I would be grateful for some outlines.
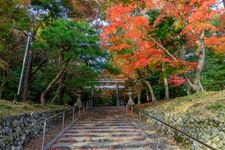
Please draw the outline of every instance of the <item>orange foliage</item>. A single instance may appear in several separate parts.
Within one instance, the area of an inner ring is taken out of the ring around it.
[[[218,14],[222,12],[213,10],[211,6],[215,4],[216,0],[191,0],[187,1],[181,0],[155,0],[157,1],[149,0],[142,0],[139,4],[135,1],[127,6],[120,4],[115,5],[107,9],[107,20],[110,24],[103,28],[101,36],[101,43],[104,48],[116,54],[114,61],[114,65],[120,68],[125,75],[134,77],[136,68],[143,68],[149,65],[157,70],[161,69],[162,64],[165,64],[170,67],[175,69],[176,75],[180,75],[189,71],[195,71],[197,63],[193,62],[189,62],[177,59],[169,58],[165,55],[165,50],[158,46],[155,41],[148,40],[148,33],[154,29],[165,17],[171,16],[176,18],[178,22],[183,23],[181,35],[185,35],[187,39],[186,47],[196,46],[196,41],[198,41],[203,31],[219,31],[219,29],[209,23],[213,17],[217,15],[221,15],[221,18],[225,18],[224,15]],[[224,53],[225,41],[224,37],[212,37],[208,39],[205,38],[206,45],[215,49],[219,53]],[[145,11],[153,8],[156,8],[160,10],[160,14],[155,21],[153,26],[151,27],[147,18],[141,13],[133,13],[139,11]],[[173,76],[172,76],[169,82],[179,86],[184,83],[183,79]],[[220,26],[224,26],[224,22],[222,22]],[[145,5],[143,6],[143,1]]]
[[[204,31],[207,30],[213,30],[213,31],[217,30],[215,26],[211,25],[209,21],[215,16],[222,13],[218,9],[217,11],[212,9],[212,6],[216,4],[218,2],[215,0],[194,0],[184,1],[172,0],[168,1],[164,0],[158,0],[158,4],[162,6],[160,10],[162,12],[161,15],[162,19],[164,15],[168,16],[172,16],[176,18],[178,20],[180,20],[185,24],[185,28],[183,30],[182,34],[190,34],[192,35],[188,37],[199,35]],[[158,21],[159,23],[159,20],[155,20]]]
[[[101,36],[101,41],[104,48],[113,52],[127,50],[130,52],[127,54],[121,54],[116,56],[114,60],[114,64],[122,70],[122,72],[128,76],[135,75],[134,71],[136,67],[140,67],[147,66],[150,55],[153,55],[152,50],[153,43],[147,41],[142,39],[149,30],[149,23],[147,19],[143,16],[132,16],[132,13],[135,7],[131,5],[127,6],[123,6],[122,4],[117,4],[119,5],[115,5],[107,10],[107,18],[110,24],[103,29]]]
[[[175,86],[179,86],[186,83],[186,82],[183,78],[176,76],[172,76],[168,79],[168,83],[174,85]]]
[[[122,44],[112,46],[108,49],[112,51],[114,50],[119,51],[123,49],[130,49],[131,47],[132,46],[126,43],[120,43]]]
[[[132,13],[137,7],[132,5],[124,6],[121,4],[119,4],[107,9],[107,19],[110,24],[103,28],[101,36],[101,41],[104,48],[112,52],[116,52],[125,50],[128,52],[124,54],[119,54],[115,56],[114,61],[115,66],[121,69],[122,73],[130,77],[135,77],[135,70],[138,68],[143,68],[150,65],[160,71],[162,63],[168,63],[171,67],[176,68],[180,68],[176,73],[181,73],[188,70],[194,70],[193,66],[183,61],[174,60],[170,58],[165,57],[164,50],[160,49],[155,42],[147,40],[147,33],[154,29],[150,28],[148,19],[143,16],[138,15],[136,16]],[[153,2],[145,0],[147,7],[152,8]],[[159,22],[162,19],[158,19]]]
[[[205,38],[205,42],[206,46],[213,48],[217,54],[220,54],[225,55],[225,36],[220,37],[216,36],[213,36],[209,38]]]
[[[225,13],[221,15],[220,18],[221,25],[220,26],[223,32],[224,30],[225,32]]]

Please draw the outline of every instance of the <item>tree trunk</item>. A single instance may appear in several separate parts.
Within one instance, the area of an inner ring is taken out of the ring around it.
[[[41,93],[41,97],[40,100],[42,105],[45,105],[46,101],[46,97],[56,82],[60,79],[63,74],[65,70],[65,65],[64,65],[57,74],[53,80],[52,78],[52,80],[48,85],[46,89]]]
[[[62,85],[58,85],[60,86],[58,87],[55,95],[53,99],[52,98],[52,103],[59,103],[62,99],[63,96],[62,96],[64,92],[63,92],[65,88],[65,85],[64,84],[60,84]]]
[[[189,96],[191,94],[191,90],[189,85],[187,85],[187,95]]]
[[[39,64],[39,65],[36,70],[31,73],[29,77],[30,80],[33,76],[34,75],[35,75],[37,71],[41,69],[45,63],[47,63],[48,60],[47,59],[45,60]]]
[[[116,83],[115,87],[116,85],[116,92],[115,90],[116,94],[116,106],[119,107],[120,105],[119,92],[118,84]]]
[[[3,80],[0,86],[0,99],[2,99],[3,92],[5,87],[6,82],[6,78],[4,81]]]
[[[92,86],[91,93],[90,106],[91,107],[93,107],[94,101],[95,92],[95,88],[93,87]]]
[[[197,88],[196,87],[196,92],[204,92],[204,90],[201,83],[200,79],[202,70],[203,70],[204,65],[205,61],[205,48],[204,41],[203,36],[204,38],[204,32],[203,32],[199,39],[199,49],[200,49],[198,61],[196,72],[195,76],[194,83],[195,84]]]
[[[8,72],[8,66],[4,72],[3,70],[2,79],[3,79],[1,84],[0,87],[0,99],[4,98],[3,97],[3,93],[5,89],[5,83],[6,85],[8,78],[7,80]]]
[[[147,102],[149,102],[149,98],[148,91],[146,91],[146,98]]]
[[[153,90],[153,89],[149,81],[143,79],[140,81],[147,85],[148,88],[151,95],[151,98],[154,103],[156,100]],[[143,77],[142,73],[140,69],[137,69],[137,72],[140,77],[143,78]]]
[[[184,74],[183,78],[184,77],[188,85],[189,89],[192,89],[197,92],[199,88],[196,84],[193,84],[191,80],[186,76]]]
[[[68,63],[64,62],[64,58],[63,53],[61,50],[58,50],[58,63],[57,61],[58,65],[57,63],[58,70],[56,75],[54,79],[52,79],[52,80],[48,85],[46,89],[41,93],[41,97],[40,100],[42,105],[45,105],[46,101],[46,97],[56,82],[60,80],[63,75],[64,75],[67,64]],[[72,59],[68,62],[70,63],[72,60]]]
[[[64,74],[60,77],[57,90],[55,96],[52,100],[52,103],[56,102],[57,103],[61,101],[62,100],[62,96],[64,92],[63,92],[65,88],[65,84],[63,83],[64,79],[65,74],[64,76]]]
[[[162,66],[162,70],[164,83],[165,91],[165,99],[168,100],[169,98],[169,87],[167,77],[165,70],[165,65],[163,62]]]
[[[144,80],[144,82],[147,86],[151,95],[152,102],[156,102],[156,100],[153,89],[149,81]]]
[[[223,3],[225,9],[225,0],[223,0]]]
[[[205,92],[205,91],[202,85],[201,80],[201,74],[204,66],[205,60],[205,51],[204,38],[203,40],[204,34],[204,30],[203,32],[199,38],[198,46],[199,48],[199,53],[197,66],[195,74],[195,79],[194,77],[193,82],[185,75],[182,76],[185,78],[185,79],[189,87],[194,90],[194,91],[198,93],[199,92]]]
[[[165,98],[166,100],[170,99],[169,96],[169,88],[168,81],[166,77],[164,77],[164,81],[165,91]]]
[[[141,104],[141,90],[139,90],[138,93],[138,104]]]
[[[33,54],[32,51],[29,51],[29,53],[27,67],[23,83],[23,86],[21,100],[24,102],[28,101],[27,100],[27,96],[28,86],[29,78],[31,73],[32,67]]]

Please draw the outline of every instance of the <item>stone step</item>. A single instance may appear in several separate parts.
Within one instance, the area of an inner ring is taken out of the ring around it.
[[[98,128],[96,129],[97,128],[85,129],[73,129],[71,128],[66,131],[68,132],[74,133],[81,132],[106,132],[110,133],[111,131],[111,133],[116,132],[132,132],[130,131],[135,132],[141,132],[141,131],[140,129],[130,128],[132,129],[128,128],[124,129],[116,128],[112,130],[111,128],[105,129]]]
[[[141,146],[140,148],[136,147],[137,148],[120,148],[116,150],[155,150],[154,148],[148,147],[142,148]],[[102,149],[97,149],[100,150],[104,150]],[[148,149],[146,149],[146,148],[147,148]]]
[[[74,124],[78,124],[81,123],[79,124],[88,123],[98,122],[105,123],[131,123],[129,121],[125,121],[124,119],[124,121],[110,120],[88,120],[84,119],[86,120],[80,120]]]
[[[156,150],[157,144],[155,137],[155,132],[153,128],[149,129],[145,126],[140,129],[137,119],[132,118],[128,119],[123,110],[116,107],[102,107],[98,108],[93,108],[88,110],[81,115],[80,119],[62,133],[60,137],[55,141],[53,145],[51,145],[50,150],[68,150],[66,149],[75,150],[89,150],[87,149],[94,150]],[[168,144],[160,141],[160,145],[164,145],[158,149],[172,150],[171,148],[166,145]],[[145,132],[146,130],[150,130],[146,133]]]
[[[73,125],[76,126],[74,125],[79,126],[104,126],[102,125],[107,126],[111,126],[115,125],[120,126],[133,126],[133,124],[131,123],[104,123],[100,122],[102,123],[96,122],[92,122],[94,123],[77,123]]]
[[[106,124],[108,125],[100,124],[95,124],[97,125],[91,124],[87,124],[83,125],[72,125],[71,127],[75,128],[78,127],[76,128],[89,127],[131,127],[135,128],[135,126],[128,124],[122,124],[118,125],[114,124]]]
[[[103,134],[107,134],[116,135],[114,134],[121,135],[125,135],[129,136],[130,134],[130,132],[128,131],[122,131],[118,132],[114,131],[110,132],[98,131],[88,132],[90,131],[76,132],[71,132],[67,131],[66,133],[65,131],[65,135],[67,133],[75,134],[73,135],[78,134],[89,135],[98,134],[102,135]],[[135,132],[131,132],[134,133],[142,135],[143,133],[140,131],[133,131]]]
[[[138,136],[142,136],[142,133],[140,132],[131,132],[117,133],[118,132],[112,133],[90,133],[92,132],[88,133],[74,133],[66,132],[61,135],[63,136],[72,137],[70,136],[77,137],[83,137],[87,136],[98,137],[107,136],[109,139],[109,137],[118,136],[135,136],[133,135]]]
[[[89,120],[100,121],[125,121],[129,120],[123,117],[119,117],[120,115],[116,117],[114,116],[109,116],[95,117],[89,117],[91,116],[87,117],[83,116],[83,117],[79,119],[81,120],[85,120],[85,119]]]
[[[145,148],[147,149],[150,145],[149,141],[144,141],[130,142],[124,141],[120,141],[118,142],[89,142],[73,143],[57,143],[52,146],[52,148],[68,148],[72,149],[87,148],[87,149],[90,148],[94,149],[101,148],[105,148],[109,149],[116,148]]]
[[[108,128],[113,129],[136,129],[136,127],[132,126],[115,126],[117,125],[109,126],[103,126],[105,125],[99,126],[73,126],[75,125],[71,126],[70,130],[71,129],[93,129],[91,128],[100,129],[110,129]]]
[[[147,148],[137,147],[135,148],[116,148],[116,150],[156,150],[154,148],[146,147]],[[70,148],[51,148],[51,150],[70,150],[72,149]],[[109,149],[101,148],[96,148],[94,149],[91,150],[107,150]],[[71,150],[83,150],[83,148],[75,148],[73,149]],[[115,150],[115,148],[111,149],[109,150]],[[84,149],[87,150],[87,149],[88,148]]]
[[[129,142],[128,141],[130,142],[134,141],[132,142],[137,141],[141,141],[145,140],[145,137],[141,136],[125,136],[121,137],[68,137],[70,138],[66,137],[63,137],[58,139],[59,142],[68,142],[66,143],[71,142],[69,143],[74,142],[74,143],[77,142],[112,142],[125,141]]]

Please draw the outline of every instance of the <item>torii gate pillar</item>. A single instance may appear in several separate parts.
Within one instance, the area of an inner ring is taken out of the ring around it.
[[[118,106],[119,108],[120,105],[119,92],[118,84],[116,82],[116,106]]]

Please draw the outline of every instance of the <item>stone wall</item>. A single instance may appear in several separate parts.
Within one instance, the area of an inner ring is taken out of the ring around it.
[[[162,121],[174,127],[195,138],[217,149],[224,150],[225,150],[225,118],[224,120],[220,120],[218,119],[214,116],[205,117],[201,116],[195,116],[188,114],[181,115],[169,113],[164,112],[155,110],[150,110],[152,111],[148,111],[148,113]],[[193,142],[183,136],[182,136],[173,130],[161,124],[155,120],[150,118],[146,121],[153,123],[154,126],[158,129],[164,134],[168,136],[173,137],[177,142],[181,143],[186,146],[187,146],[187,149],[190,149],[192,143]],[[198,148],[202,149],[206,149],[204,147],[199,144],[198,143]]]
[[[59,109],[58,111],[40,112],[33,112],[29,114],[23,114],[16,116],[7,116],[0,118],[0,150],[19,150],[23,149],[23,144],[27,143],[32,138],[42,133],[43,129],[44,120],[49,117],[61,111]],[[57,118],[55,118],[55,119],[48,122],[47,123],[47,129],[51,127],[53,123]]]

